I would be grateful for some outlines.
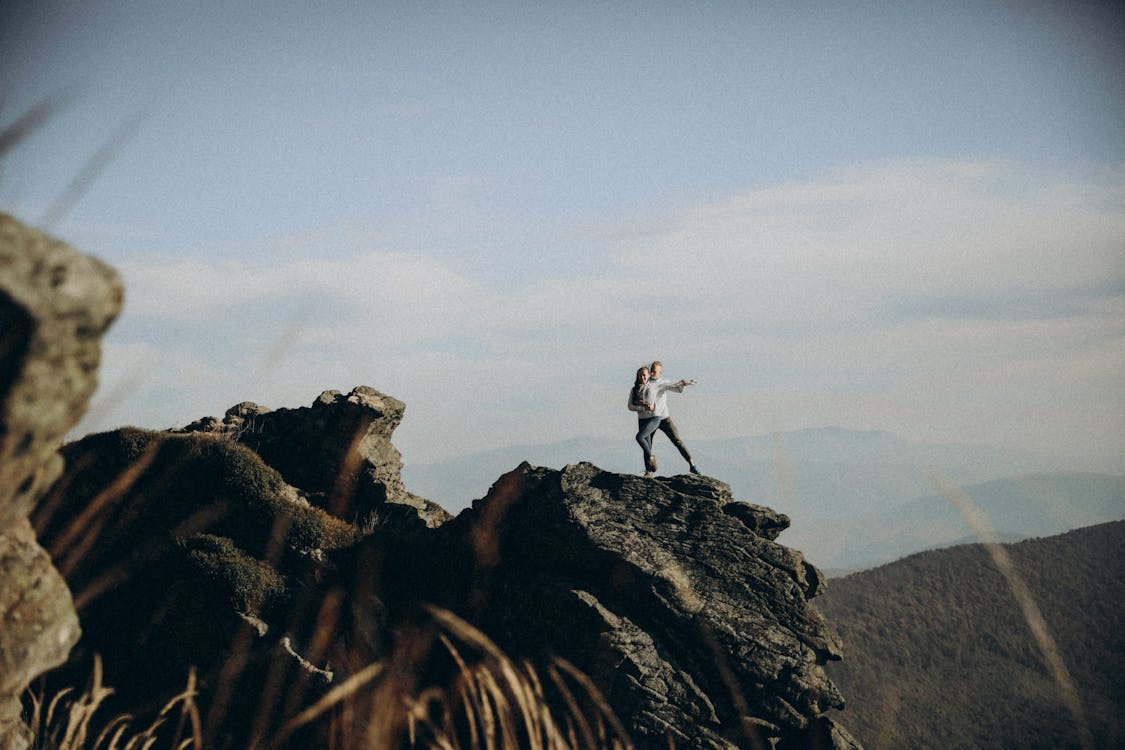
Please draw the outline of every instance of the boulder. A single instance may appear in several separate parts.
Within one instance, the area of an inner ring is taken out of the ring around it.
[[[26,517],[44,491],[63,470],[57,450],[60,439],[80,418],[95,387],[101,337],[120,310],[123,294],[118,276],[106,265],[0,213],[0,625],[0,750],[19,750],[29,745],[30,735],[20,719],[20,698],[32,679],[64,660],[80,633],[69,590],[33,534]]]
[[[67,667],[52,674],[51,687],[82,684],[94,653],[102,654],[107,677],[117,689],[110,709],[149,717],[184,686],[189,670],[196,669],[201,702],[211,708],[212,718],[204,724],[210,747],[239,747],[275,725],[276,711],[302,705],[296,696],[318,697],[344,665],[344,674],[384,656],[384,633],[360,616],[371,597],[372,581],[347,582],[358,587],[340,621],[324,625],[324,607],[345,591],[328,558],[378,527],[384,538],[406,540],[451,517],[441,507],[405,491],[400,476],[401,460],[389,437],[403,416],[402,401],[362,386],[346,394],[327,390],[307,408],[273,410],[247,401],[230,408],[222,418],[206,417],[180,429],[161,432],[129,427],[87,436],[62,448],[67,466],[31,519],[81,605],[83,635]]]
[[[775,542],[789,519],[767,508],[736,501],[727,485],[715,479],[688,475],[649,479],[606,472],[586,462],[555,470],[522,465],[500,479],[475,506],[421,540],[417,577],[408,584],[415,597],[429,586],[431,597],[479,626],[515,658],[563,657],[587,673],[601,689],[640,747],[722,748],[765,747],[854,747],[854,741],[825,714],[845,702],[822,668],[826,661],[840,659],[840,645],[821,615],[808,603],[824,586],[822,575],[798,553]]]
[[[103,710],[153,719],[162,706],[185,687],[190,670],[197,674],[198,703],[207,708],[204,725],[207,748],[245,748],[254,730],[276,726],[274,713],[284,703],[264,685],[284,693],[317,696],[334,678],[329,662],[338,663],[345,657],[328,653],[345,639],[334,627],[323,628],[319,642],[313,637],[320,608],[331,592],[323,580],[328,552],[354,545],[364,532],[314,505],[249,448],[226,435],[203,432],[158,432],[131,427],[88,436],[61,448],[68,467],[30,518],[79,602],[83,634],[65,667],[50,674],[49,691],[85,683],[94,654],[102,656],[107,680],[116,689]]]
[[[358,386],[346,395],[336,390],[325,391],[308,407],[271,409],[247,401],[228,409],[223,418],[206,417],[183,428],[184,432],[204,432],[226,435],[254,450],[264,462],[277,470],[288,483],[306,492],[312,500],[336,517],[365,525],[377,514],[401,515],[406,509],[387,506],[406,506],[428,526],[435,527],[451,517],[440,506],[406,491],[401,478],[401,455],[391,442],[391,435],[403,418],[405,406],[401,401],[367,386]]]

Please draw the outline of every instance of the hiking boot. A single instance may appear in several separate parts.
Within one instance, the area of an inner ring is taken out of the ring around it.
[[[652,471],[648,471],[643,474],[644,478],[653,478],[654,475]]]
[[[702,475],[702,474],[697,467],[693,464],[692,464],[689,469],[690,473],[696,475]]]

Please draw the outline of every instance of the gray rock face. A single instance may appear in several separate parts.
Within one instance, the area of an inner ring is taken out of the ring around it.
[[[365,524],[373,514],[399,512],[385,504],[409,506],[429,526],[436,526],[452,517],[439,506],[407,492],[401,480],[402,457],[391,441],[391,435],[403,418],[405,405],[399,400],[366,386],[358,386],[345,395],[335,390],[324,391],[309,407],[274,410],[246,401],[229,409],[222,420],[208,416],[182,429],[187,432],[206,432],[224,434],[253,449],[266,463],[280,472],[286,482],[309,493],[314,501],[336,517]]]
[[[96,371],[100,354],[100,337],[118,313],[123,295],[119,279],[109,267],[25,226],[9,216],[0,213],[0,750],[16,750],[29,745],[28,731],[19,718],[20,696],[33,678],[63,661],[80,634],[70,593],[31,530],[26,517],[39,497],[61,472],[63,462],[56,452],[60,438],[79,420],[96,385]]]
[[[607,472],[585,462],[558,470],[523,465],[501,477],[485,497],[454,519],[403,489],[389,433],[402,417],[402,402],[366,387],[346,395],[328,390],[309,408],[269,410],[248,402],[173,434],[124,429],[86,438],[63,449],[71,465],[47,506],[81,508],[129,473],[128,489],[94,520],[104,530],[79,565],[63,567],[78,592],[99,569],[119,570],[122,555],[134,563],[130,577],[82,611],[87,634],[78,649],[113,654],[126,684],[148,696],[178,686],[188,664],[197,665],[206,698],[226,692],[240,697],[210,734],[234,747],[248,744],[244,716],[273,712],[277,701],[255,687],[274,674],[277,698],[294,685],[309,699],[376,660],[393,660],[425,686],[449,679],[440,656],[400,640],[400,634],[426,631],[423,614],[431,603],[450,610],[487,633],[508,655],[544,667],[560,656],[588,674],[640,748],[812,748],[858,747],[829,714],[844,701],[821,667],[841,654],[836,638],[809,601],[824,588],[823,576],[799,554],[775,541],[790,520],[767,508],[735,500],[728,485],[711,478],[686,475],[650,480]],[[239,637],[250,644],[241,673],[231,676],[225,654]],[[67,511],[41,521],[45,540],[66,535]],[[282,698],[287,711],[301,708],[299,698]],[[268,736],[266,720],[252,731]],[[250,621],[259,627],[243,637]]]
[[[93,654],[101,654],[118,703],[108,709],[152,718],[165,702],[183,689],[189,670],[195,669],[201,702],[215,718],[206,723],[207,748],[247,748],[261,705],[271,713],[286,700],[269,700],[284,692],[313,694],[331,680],[337,655],[325,655],[340,635],[335,627],[324,627],[313,637],[320,605],[330,594],[320,581],[326,553],[355,545],[362,531],[314,506],[249,448],[225,436],[198,432],[176,433],[123,428],[89,436],[62,447],[67,469],[30,518],[46,548],[50,550],[81,606],[83,634],[65,668],[52,672],[48,691],[84,684]],[[401,529],[426,529],[415,515]],[[267,681],[276,687],[273,694],[261,691]]]
[[[93,654],[101,654],[123,711],[148,716],[182,688],[190,668],[196,669],[201,703],[220,706],[225,717],[207,723],[208,747],[244,747],[270,722],[245,719],[300,704],[300,696],[315,696],[333,681],[338,664],[363,666],[387,655],[374,647],[386,634],[351,624],[363,607],[349,607],[341,621],[325,627],[320,621],[325,604],[342,595],[327,559],[377,527],[384,538],[408,539],[451,517],[440,507],[404,491],[400,476],[401,460],[389,437],[404,413],[401,401],[361,386],[347,395],[327,390],[308,408],[272,410],[246,401],[231,408],[222,419],[204,418],[183,429],[157,432],[129,427],[87,436],[62,448],[68,466],[31,519],[82,605],[83,634],[66,668],[51,674],[53,688],[83,683]],[[353,601],[368,601],[373,582],[359,580]],[[259,686],[268,679],[276,688],[264,695]],[[229,656],[236,643],[241,655],[233,663]]]
[[[854,741],[823,713],[844,703],[821,665],[840,656],[840,646],[820,614],[807,603],[823,586],[819,572],[798,553],[773,541],[789,519],[766,508],[735,501],[726,484],[707,477],[681,476],[651,480],[610,473],[584,462],[558,471],[523,465],[500,479],[485,498],[433,534],[447,539],[444,550],[462,549],[467,561],[431,553],[444,570],[462,570],[465,577],[446,604],[477,624],[515,655],[559,654],[590,674],[641,747],[665,748],[669,738],[683,748],[787,747],[854,747]]]

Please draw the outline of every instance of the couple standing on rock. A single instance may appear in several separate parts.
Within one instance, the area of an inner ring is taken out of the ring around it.
[[[637,370],[634,387],[630,391],[628,408],[638,413],[638,429],[636,439],[643,451],[646,478],[652,477],[657,468],[656,460],[652,450],[652,440],[657,429],[664,432],[689,465],[690,473],[700,474],[669,415],[666,396],[668,391],[681,392],[687,386],[696,384],[696,380],[688,378],[674,382],[662,379],[662,362],[655,361],[649,366],[643,366]]]

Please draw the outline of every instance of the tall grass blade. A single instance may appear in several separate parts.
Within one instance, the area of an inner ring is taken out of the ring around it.
[[[339,685],[331,689],[315,703],[285,723],[271,742],[269,747],[278,747],[296,730],[310,723],[330,709],[343,702],[377,677],[383,672],[384,666],[380,663],[373,663],[351,676]]]
[[[1060,698],[1071,714],[1078,731],[1078,740],[1084,748],[1094,748],[1093,736],[1088,724],[1079,694],[1057,644],[1030,589],[1019,573],[1010,555],[1001,543],[987,518],[969,496],[957,485],[940,473],[931,475],[932,484],[960,513],[983,545],[1006,582],[1021,610],[1024,618],[1038,645],[1048,669],[1057,687]]]

